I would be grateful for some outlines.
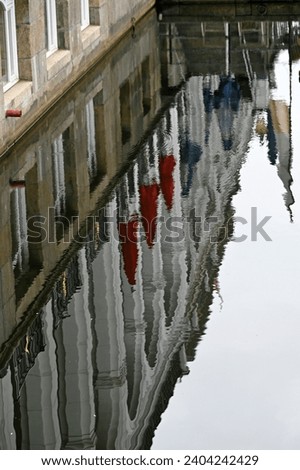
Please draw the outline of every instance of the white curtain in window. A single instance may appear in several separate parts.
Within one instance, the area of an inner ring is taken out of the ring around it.
[[[83,29],[88,26],[90,22],[89,15],[89,0],[81,0],[81,28]]]
[[[4,33],[2,38],[5,42],[5,45],[2,45],[1,50],[3,54],[5,50],[5,57],[0,59],[5,61],[1,68],[6,72],[3,78],[4,84],[4,91],[14,84],[18,79],[18,64],[17,47],[16,32],[15,9],[15,4],[14,0],[1,0],[1,9],[4,5],[4,10],[2,16],[4,19],[4,23],[1,28],[4,28]]]
[[[12,216],[14,219],[14,227],[12,231],[13,243],[13,254],[12,263],[15,270],[17,268],[21,271],[25,270],[28,266],[29,262],[29,250],[27,236],[27,222],[26,201],[25,188],[18,189],[14,189],[11,194],[11,202]]]
[[[97,169],[96,146],[96,136],[95,121],[95,117],[94,104],[92,99],[86,105],[86,114],[87,136],[88,158],[88,165],[89,175],[92,180],[97,174]]]
[[[54,193],[55,215],[59,216],[64,214],[66,210],[66,198],[65,175],[64,160],[64,156],[63,135],[58,136],[52,143],[52,155],[53,173]]]
[[[56,0],[46,0],[46,31],[47,45],[48,55],[55,51],[58,47],[57,32],[57,27],[56,4]]]

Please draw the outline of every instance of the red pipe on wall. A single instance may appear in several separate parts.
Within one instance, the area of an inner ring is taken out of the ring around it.
[[[8,117],[21,117],[22,115],[22,110],[16,109],[10,109],[6,110],[5,116]]]
[[[24,188],[26,185],[25,180],[14,180],[10,179],[9,182],[10,188],[15,189],[20,188]]]

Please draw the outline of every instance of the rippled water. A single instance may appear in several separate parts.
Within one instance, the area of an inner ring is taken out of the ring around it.
[[[296,130],[300,97],[298,76],[300,53],[297,22],[262,22],[202,23],[195,33],[195,25],[157,23],[155,13],[150,13],[133,35],[128,37],[50,112],[40,124],[0,163],[2,181],[1,276],[0,437],[0,449],[260,449],[299,449],[300,435],[299,323],[298,286],[300,275],[298,250],[299,230],[299,136]]]
[[[215,291],[205,335],[197,347],[196,358],[190,365],[190,373],[177,387],[155,435],[152,449],[194,449],[200,447],[206,449],[299,449],[300,423],[299,388],[300,384],[299,371],[300,359],[299,342],[300,320],[298,304],[299,265],[298,246],[300,226],[299,221],[299,160],[297,156],[300,142],[298,133],[294,131],[290,136],[291,154],[290,186],[288,190],[283,175],[280,158],[282,154],[278,153],[275,165],[270,165],[269,140],[257,134],[257,123],[254,122],[253,130],[240,178],[241,190],[232,199],[236,217],[247,219],[247,226],[237,222],[235,226],[235,234],[238,238],[245,234],[249,237],[241,243],[229,242],[218,276],[218,287]],[[280,74],[275,77],[282,86],[278,94],[291,107],[290,114],[292,130],[296,129],[300,95],[298,78],[299,62],[292,65],[292,81],[280,81],[284,71],[288,72],[287,53],[282,51],[276,59],[275,68]],[[257,235],[257,241],[251,240],[251,209],[257,208],[258,223],[267,216],[271,217],[263,228],[272,241],[268,242],[261,236]],[[291,84],[292,101],[287,101],[285,97]],[[176,433],[171,431],[176,427]]]

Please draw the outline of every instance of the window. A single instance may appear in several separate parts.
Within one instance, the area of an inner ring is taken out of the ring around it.
[[[121,120],[122,142],[123,145],[130,141],[131,137],[131,124],[130,101],[130,84],[128,80],[120,87],[120,114]]]
[[[49,224],[48,239],[49,243],[58,242],[64,237],[65,241],[70,241],[69,236],[69,232],[73,218],[78,210],[78,197],[77,176],[75,162],[75,156],[73,143],[74,133],[73,126],[70,126],[52,141],[51,147],[52,159],[53,195],[54,206],[48,209],[50,223]]]
[[[12,234],[12,264],[17,278],[24,271],[28,270],[29,264],[29,250],[27,238],[27,214],[26,205],[25,186],[11,190],[11,212]]]
[[[46,0],[46,37],[46,45],[48,52],[48,56],[52,53],[57,50],[58,46],[57,29],[56,3],[55,0]]]
[[[55,211],[55,215],[63,215],[66,211],[66,196],[65,179],[64,156],[64,151],[63,134],[62,134],[52,142],[52,148],[53,169],[54,191],[54,197]]]
[[[88,168],[90,180],[91,182],[97,175],[98,170],[97,166],[96,143],[95,119],[94,105],[93,100],[90,100],[86,106],[86,114],[87,134]]]
[[[105,129],[104,120],[103,91],[102,89],[87,103],[85,108],[86,120],[87,151],[87,162],[90,187],[90,191],[94,191],[106,173],[107,172],[106,165]]]
[[[142,66],[142,80],[143,100],[142,102],[143,106],[143,110],[144,116],[147,115],[150,110],[151,106],[151,94],[150,73],[150,60],[149,56],[143,61]]]
[[[81,29],[83,29],[87,27],[90,23],[89,14],[89,0],[81,0]]]
[[[17,47],[16,34],[15,11],[15,5],[14,0],[2,0],[0,3],[0,47],[1,69],[1,75],[4,86],[4,91],[11,87],[18,79],[18,68]]]

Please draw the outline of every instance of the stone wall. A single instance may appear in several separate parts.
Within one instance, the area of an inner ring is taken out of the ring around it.
[[[80,6],[80,0],[56,0],[58,35],[58,48],[52,55],[47,54],[45,25],[46,21],[44,3],[39,0],[16,0],[15,4],[19,77],[19,81],[4,93],[3,85],[0,81],[0,156],[44,113],[100,58],[154,5],[155,0],[90,0],[89,5],[90,23],[85,29],[81,29]],[[18,118],[6,118],[5,114],[8,109],[22,109],[22,116]]]
[[[35,300],[46,295],[50,283],[49,276],[69,249],[71,244],[88,215],[96,208],[111,182],[127,161],[127,152],[136,147],[155,118],[161,106],[160,91],[160,64],[158,34],[155,12],[150,12],[137,26],[134,39],[129,33],[114,49],[113,54],[107,56],[98,64],[57,103],[0,161],[0,363],[2,359],[3,343],[11,338],[4,350],[4,361],[13,341],[15,328],[38,307],[32,307]],[[59,165],[56,156],[60,150],[59,158],[64,160],[61,173],[64,177],[65,197],[65,211],[61,211],[59,220],[54,215],[57,197],[55,165]],[[19,240],[19,251],[14,246],[14,239],[20,236],[22,223],[15,203],[23,192],[25,203],[28,248]],[[121,111],[124,101],[129,111],[129,135],[125,142],[122,133],[124,126]],[[28,265],[22,272],[15,261],[17,250]],[[149,65],[148,76],[149,84],[145,86],[143,75],[145,64]],[[58,233],[60,219],[68,222],[62,235]],[[122,97],[121,91],[125,83],[129,91],[128,96]],[[91,172],[89,158],[94,158],[96,171]],[[95,127],[94,138],[88,130],[93,126],[87,124],[92,120]],[[144,100],[149,98],[149,106],[146,113],[143,107]],[[89,155],[91,146],[94,150],[94,155]]]

